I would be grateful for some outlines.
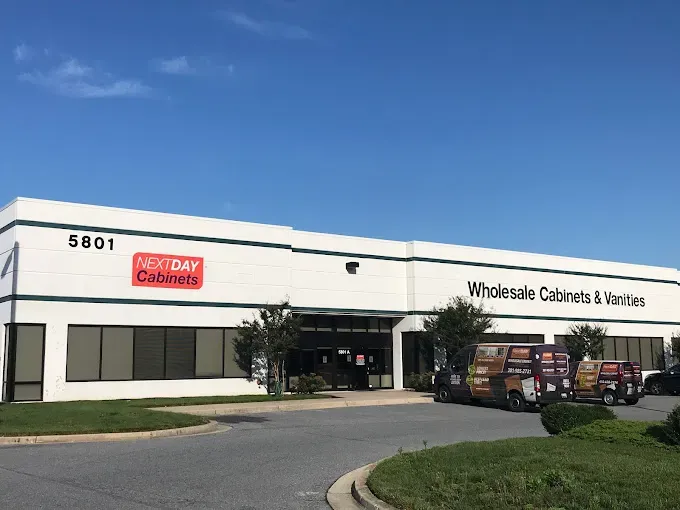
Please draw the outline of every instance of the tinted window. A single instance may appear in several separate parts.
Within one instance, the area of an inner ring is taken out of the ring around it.
[[[165,357],[165,377],[171,379],[186,379],[194,377],[194,370],[195,362],[194,358],[195,348],[195,339],[194,334],[195,330],[191,328],[168,328],[167,333]]]
[[[69,326],[68,330],[67,339],[67,381],[91,381],[98,380],[100,376],[100,364],[101,328],[95,327]]]
[[[234,346],[234,341],[238,334],[237,330],[233,329],[227,329],[225,332],[224,359],[224,377],[250,377],[250,371],[244,371],[237,361]]]
[[[134,379],[163,379],[165,366],[164,353],[164,348],[165,328],[158,328],[140,327],[135,329],[134,354]]]
[[[133,362],[133,343],[134,329],[125,327],[104,327],[102,334],[102,357],[101,380],[130,380],[133,376],[132,372]]]
[[[222,377],[223,373],[223,329],[198,329],[196,333],[196,377]]]

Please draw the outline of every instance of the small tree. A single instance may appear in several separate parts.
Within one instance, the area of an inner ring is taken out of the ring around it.
[[[581,361],[585,359],[595,359],[603,354],[604,350],[604,340],[607,335],[607,327],[599,324],[579,323],[575,323],[570,325],[566,333],[565,342],[565,346],[568,350],[570,358],[574,361]]]
[[[463,347],[480,342],[480,336],[494,327],[494,322],[482,305],[477,306],[470,299],[458,296],[450,299],[446,306],[433,308],[432,314],[423,318],[424,340],[424,348],[436,348],[446,353],[447,361]]]
[[[285,300],[281,304],[270,305],[260,309],[252,320],[244,320],[238,328],[238,335],[234,342],[235,353],[234,358],[239,367],[249,372],[253,369],[258,372],[270,372],[274,380],[274,391],[276,396],[281,396],[283,391],[283,373],[284,363],[288,353],[298,345],[302,318],[291,313],[289,301]]]
[[[680,362],[680,329],[673,334],[671,341],[671,358],[672,362]]]

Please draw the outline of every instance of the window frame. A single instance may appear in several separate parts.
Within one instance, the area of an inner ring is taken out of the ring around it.
[[[3,395],[0,395],[0,402],[14,402],[16,386],[19,385],[38,384],[38,381],[22,381],[17,384],[16,375],[17,335],[19,326],[37,326],[42,328],[41,378],[40,383],[40,390],[41,398],[38,400],[31,400],[31,402],[40,402],[44,400],[45,359],[47,323],[16,322],[9,322],[4,324],[6,333],[6,338],[4,363],[7,368],[7,374],[3,366]]]

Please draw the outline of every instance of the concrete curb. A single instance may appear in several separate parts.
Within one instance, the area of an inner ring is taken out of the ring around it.
[[[211,420],[208,424],[187,427],[146,431],[114,433],[104,433],[61,435],[23,436],[6,436],[0,437],[0,445],[23,444],[39,444],[64,443],[118,441],[195,435],[215,432],[218,428],[218,423]],[[222,426],[221,430],[229,430]]]
[[[272,405],[244,404],[221,404],[206,406],[182,406],[158,408],[153,408],[154,410],[205,416],[238,414],[259,413],[328,409],[350,407],[422,404],[434,403],[433,398],[413,397],[364,400],[352,400],[341,398],[333,398],[309,401],[299,401],[283,402]]]
[[[377,463],[373,463],[357,469],[340,477],[331,487],[327,493],[327,501],[333,510],[355,510],[359,509],[380,510],[397,510],[396,508],[381,500],[374,495],[367,486],[367,480],[372,470],[376,467]]]

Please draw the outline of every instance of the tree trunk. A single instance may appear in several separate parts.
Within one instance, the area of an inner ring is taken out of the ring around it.
[[[276,358],[273,365],[274,387],[274,393],[276,397],[281,397],[283,393],[281,378],[280,363],[280,359]]]

